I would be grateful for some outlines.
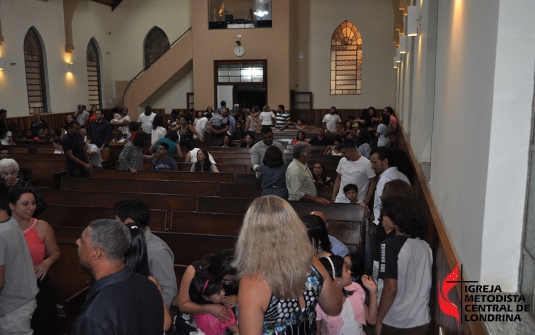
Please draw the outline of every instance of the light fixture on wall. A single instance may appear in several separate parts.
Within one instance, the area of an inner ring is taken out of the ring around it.
[[[0,58],[0,71],[3,71],[4,69],[4,63],[3,58]]]
[[[397,47],[396,50],[396,55],[395,57],[397,62],[399,63],[401,62],[401,58],[402,58],[401,52],[399,47]]]
[[[406,29],[406,35],[409,36],[417,36],[418,34],[419,21],[418,8],[417,6],[409,6],[408,8],[407,6]]]
[[[395,55],[393,58],[393,68],[397,69],[398,67],[397,58]]]
[[[67,72],[72,73],[73,71],[73,63],[71,62],[69,63],[67,63]]]
[[[407,36],[405,35],[400,34],[399,37],[399,49],[401,54],[402,54],[406,53],[406,46]]]

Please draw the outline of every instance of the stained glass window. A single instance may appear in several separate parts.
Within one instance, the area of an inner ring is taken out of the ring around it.
[[[336,28],[332,36],[331,43],[331,95],[361,95],[362,64],[362,39],[358,30],[353,24],[346,20]]]
[[[94,39],[91,39],[87,47],[86,55],[87,67],[88,84],[89,100],[89,105],[96,105],[98,109],[102,109],[101,104],[100,96],[101,98],[100,63],[98,49],[97,45]]]
[[[25,69],[26,73],[27,89],[29,108],[29,112],[32,116],[35,111],[42,113],[47,111],[46,91],[44,69],[43,48],[37,32],[33,26],[28,31],[25,37],[24,42]]]
[[[169,40],[167,36],[163,30],[157,27],[153,27],[146,36],[144,44],[144,60],[145,68],[149,67],[151,63],[157,59],[170,48]]]

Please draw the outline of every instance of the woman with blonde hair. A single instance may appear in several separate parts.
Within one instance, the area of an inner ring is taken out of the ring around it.
[[[340,290],[335,286],[321,262],[315,257],[305,227],[289,203],[279,197],[270,195],[255,199],[246,213],[237,243],[234,265],[238,270],[238,277],[241,278],[238,299],[240,333],[249,335],[268,334],[316,334],[315,307],[317,302],[326,314],[334,316],[340,313],[342,306],[342,296]]]

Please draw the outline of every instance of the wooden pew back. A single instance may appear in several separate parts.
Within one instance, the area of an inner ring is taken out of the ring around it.
[[[166,211],[166,220],[165,227],[171,227],[172,211],[194,211],[194,197],[191,195],[175,195],[151,193],[136,193],[85,191],[75,191],[44,189],[39,189],[39,191],[46,200],[48,205],[55,204],[60,205],[83,206],[90,206],[112,208],[117,201],[128,198],[137,198],[147,203],[152,210],[159,209]]]
[[[40,215],[40,219],[48,222],[51,226],[68,227],[75,227],[84,228],[88,226],[90,222],[99,219],[115,219],[115,215],[112,208],[89,206],[77,206],[67,205],[49,204],[45,212]],[[151,214],[149,222],[149,227],[155,231],[167,231],[170,227],[166,227],[167,217],[167,211],[163,209],[151,209]]]

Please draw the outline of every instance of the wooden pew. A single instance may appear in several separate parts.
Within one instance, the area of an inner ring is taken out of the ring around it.
[[[145,193],[180,194],[199,196],[216,196],[218,193],[218,182],[190,181],[162,180],[135,180],[115,179],[93,178],[80,178],[64,177],[62,179],[61,190],[83,191],[117,190],[122,192]]]
[[[244,215],[212,213],[192,212],[183,212],[173,211],[173,216],[171,232],[199,234],[219,235],[230,236],[237,236],[241,227],[243,221]]]
[[[362,245],[361,241],[364,241],[364,237],[366,221],[363,217],[365,212],[362,207],[356,205],[344,204],[338,204],[322,205],[311,202],[299,202],[291,201],[290,203],[300,217],[308,214],[313,211],[320,211],[325,214],[329,223],[329,233],[348,246],[351,251],[361,251]],[[253,200],[254,199],[221,197],[199,197],[198,202],[198,212],[204,212],[230,214],[244,214]]]
[[[247,164],[234,164],[230,163],[220,164],[218,161],[217,166],[218,170],[221,172],[236,174],[242,174],[249,173],[250,169],[250,162]],[[177,161],[177,167],[179,172],[189,172],[191,168],[192,163],[181,162]],[[150,171],[152,167],[151,162],[152,161],[146,160],[143,163],[143,171]],[[117,163],[116,170],[118,170],[118,165]]]
[[[234,248],[237,238],[230,236],[207,235],[164,232],[153,232],[165,242],[166,242],[175,255],[174,263],[176,264],[189,265],[195,261],[201,259],[206,255],[216,253],[229,248]]]
[[[235,214],[239,214],[243,215],[247,210],[250,205],[254,199],[250,198],[233,198],[211,197],[201,197],[203,196],[197,198],[197,212],[211,212],[218,213]]]
[[[193,195],[173,195],[157,193],[108,192],[90,191],[74,191],[47,189],[39,189],[39,191],[46,200],[48,205],[55,204],[60,205],[83,206],[94,206],[98,207],[113,208],[116,201],[128,198],[137,198],[147,203],[151,209],[158,209],[165,210],[167,214],[166,228],[171,226],[172,211],[194,211],[194,199]]]
[[[219,192],[220,197],[229,197],[250,198],[255,198],[261,196],[261,189],[260,185],[254,184],[225,183],[219,183],[220,190],[220,194]]]
[[[53,174],[58,172],[65,171],[65,160],[51,159],[33,159],[30,157],[27,159],[21,159],[17,160],[17,162],[21,168],[32,168],[32,177],[34,186],[39,187],[54,187],[54,178]]]
[[[27,153],[18,153],[14,152],[14,153],[10,152],[10,157],[18,162],[20,160],[34,160],[32,159],[40,160],[44,160],[42,159],[49,160],[61,160],[65,161],[65,159],[66,159],[64,154],[42,153],[32,153],[30,154],[26,152]]]
[[[69,243],[57,242],[60,249],[61,256],[57,263],[50,268],[48,272],[50,277],[56,298],[58,304],[64,307],[58,311],[58,318],[61,335],[70,331],[73,323],[80,311],[90,287],[91,283],[93,279],[89,271],[83,267],[80,263],[77,250],[78,248],[75,243]]]
[[[74,206],[53,204],[49,204],[45,212],[40,215],[39,219],[46,221],[53,227],[77,227],[84,228],[88,226],[90,222],[99,219],[115,219],[115,215],[112,208],[89,206]],[[154,231],[166,231],[171,227],[166,227],[167,217],[167,210],[161,209],[151,209],[151,214],[149,222],[149,227]]]
[[[121,179],[136,180],[140,179],[163,180],[201,181],[206,181],[225,182],[230,183],[233,179],[232,173],[215,173],[193,172],[160,171],[140,170],[135,174],[133,174],[129,171],[113,170],[104,170],[95,170],[93,174],[91,174],[91,178],[108,179]]]
[[[260,184],[259,180],[256,178],[255,174],[238,174],[235,181],[238,183],[245,184]]]

